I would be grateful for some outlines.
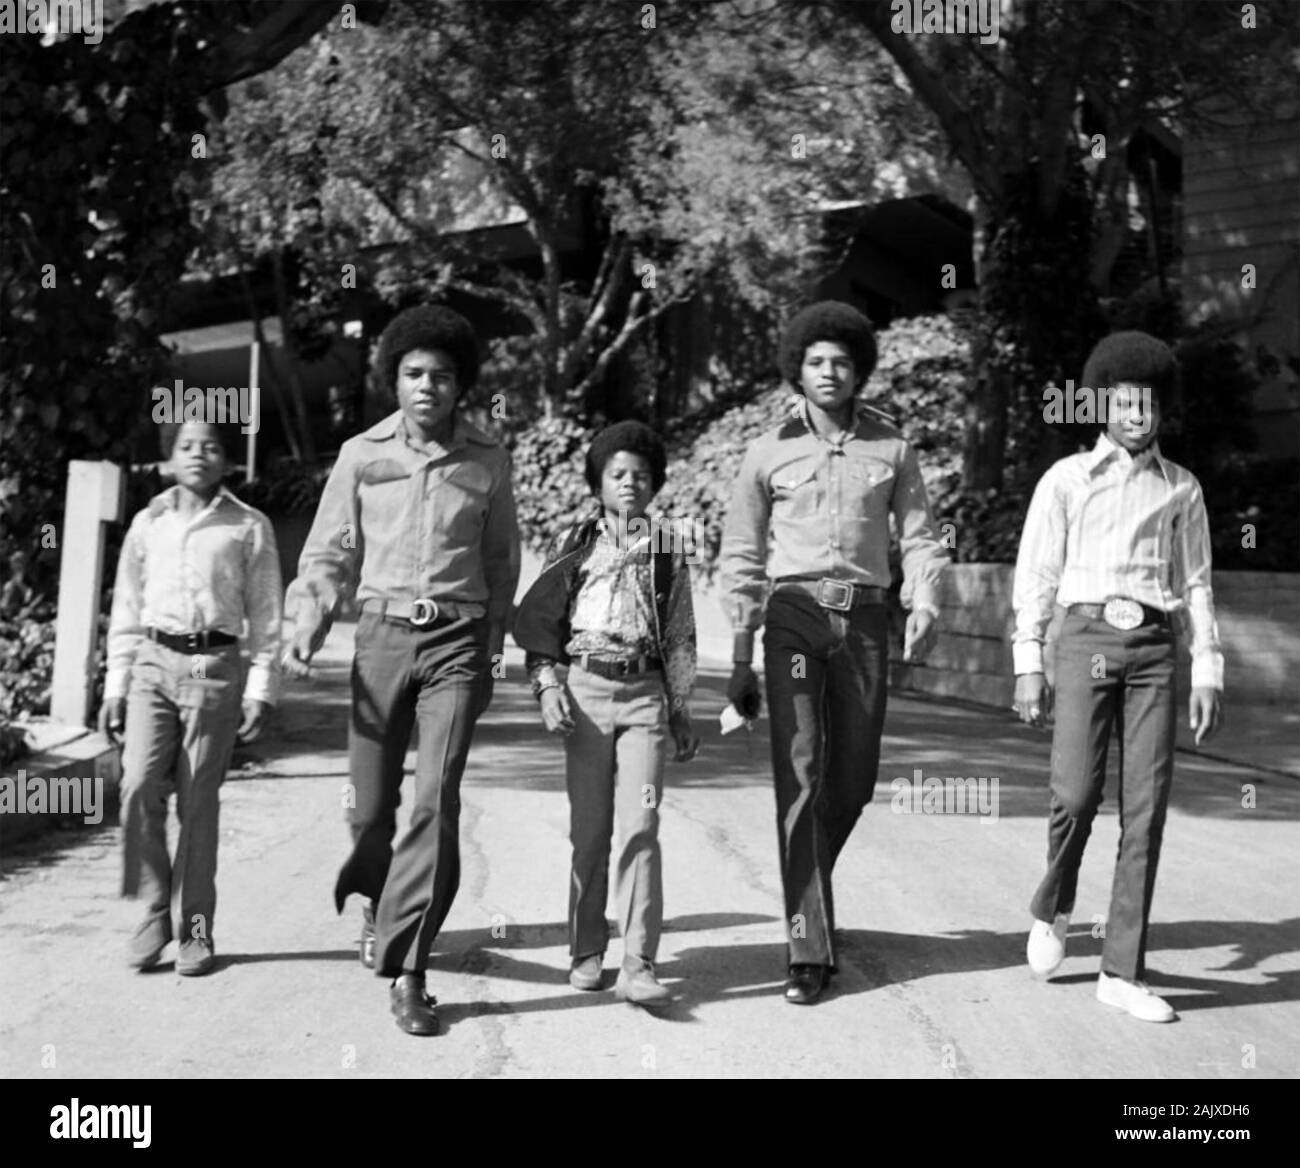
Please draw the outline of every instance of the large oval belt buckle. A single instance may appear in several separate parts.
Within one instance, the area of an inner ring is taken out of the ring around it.
[[[1103,619],[1111,626],[1122,631],[1130,631],[1142,625],[1144,618],[1143,606],[1138,602],[1124,597],[1112,597],[1106,601],[1103,610]]]
[[[424,627],[437,619],[439,609],[436,602],[428,598],[419,598],[413,602],[410,619],[410,623],[417,627]]]

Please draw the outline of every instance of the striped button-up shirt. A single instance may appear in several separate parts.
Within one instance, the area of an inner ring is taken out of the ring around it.
[[[179,485],[159,494],[136,516],[127,533],[118,564],[108,638],[105,699],[124,697],[128,692],[132,661],[148,627],[172,634],[217,631],[243,637],[250,659],[244,698],[272,703],[277,697],[283,592],[276,541],[269,519],[222,487],[204,509],[189,517],[178,510]]]
[[[1036,488],[1024,526],[1014,578],[1013,603],[1016,615],[1013,652],[1015,674],[1042,672],[1042,643],[1055,605],[1100,604],[1114,596],[1126,597],[1167,613],[1186,607],[1192,630],[1192,685],[1222,689],[1223,668],[1211,586],[1211,540],[1201,487],[1193,473],[1161,456],[1156,442],[1135,457],[1102,434],[1093,450],[1061,459],[1046,472]]]
[[[415,444],[407,434],[402,411],[397,411],[343,445],[327,481],[287,599],[291,615],[334,618],[343,599],[354,594],[357,600],[378,599],[408,604],[420,598],[484,605],[497,637],[502,636],[520,571],[520,552],[508,451],[458,415],[448,444]]]
[[[798,397],[792,419],[757,439],[747,450],[733,488],[721,546],[722,581],[734,630],[751,632],[761,625],[769,580],[833,578],[858,584],[889,588],[890,517],[894,519],[902,552],[904,606],[938,610],[938,585],[948,558],[935,535],[928,499],[915,452],[893,426],[859,407],[852,426],[835,442],[818,435],[808,422],[805,399]]]

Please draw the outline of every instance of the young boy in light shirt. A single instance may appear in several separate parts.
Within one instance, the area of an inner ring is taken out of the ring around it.
[[[236,449],[238,427],[189,422],[176,429],[170,462],[176,485],[156,496],[131,524],[119,558],[108,638],[108,670],[99,724],[116,741],[123,741],[121,811],[124,845],[123,893],[147,900],[146,915],[129,944],[128,964],[142,970],[155,966],[173,935],[181,937],[175,971],[182,976],[203,976],[214,969],[213,922],[220,805],[219,794],[236,740],[247,743],[258,735],[278,691],[282,582],[275,538],[269,519],[221,486]],[[166,840],[167,801],[174,786],[180,823],[175,863],[169,858]],[[239,651],[244,627],[251,662],[245,679]],[[170,914],[173,897],[180,903],[179,932],[174,935]]]
[[[1015,708],[1024,722],[1040,727],[1054,698],[1048,869],[1033,898],[1027,959],[1033,973],[1048,978],[1062,963],[1081,859],[1102,796],[1110,738],[1119,738],[1121,836],[1097,990],[1097,999],[1148,1022],[1172,1022],[1176,1012],[1144,983],[1148,921],[1172,777],[1176,725],[1174,612],[1185,608],[1192,628],[1192,683],[1188,717],[1198,745],[1218,728],[1224,675],[1211,590],[1211,542],[1201,486],[1193,474],[1162,456],[1157,441],[1162,402],[1177,388],[1178,368],[1172,351],[1153,336],[1130,330],[1100,340],[1088,358],[1080,384],[1094,390],[1105,407],[1105,430],[1092,450],[1064,458],[1049,468],[1035,490],[1023,531],[1013,585]],[[1047,688],[1043,667],[1043,640],[1056,603],[1067,609],[1056,650],[1054,694]]]

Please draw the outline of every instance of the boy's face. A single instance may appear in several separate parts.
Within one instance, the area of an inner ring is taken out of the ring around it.
[[[640,518],[644,515],[654,494],[652,474],[648,460],[640,455],[625,451],[617,451],[605,464],[602,474],[601,502],[606,511],[615,514],[626,512],[629,519]]]
[[[806,398],[824,411],[834,411],[850,402],[856,391],[856,372],[853,360],[846,346],[838,342],[818,340],[806,348],[800,374],[801,387]]]
[[[400,407],[410,423],[423,434],[428,435],[440,429],[452,415],[458,396],[457,371],[451,356],[443,350],[415,349],[403,355],[397,366],[396,389]]]
[[[1136,454],[1147,448],[1156,438],[1160,417],[1159,405],[1150,386],[1143,388],[1132,382],[1119,382],[1111,391],[1105,430],[1113,441],[1131,454]]]
[[[177,434],[171,457],[173,473],[177,483],[199,495],[209,495],[215,491],[228,469],[228,460],[216,428],[210,424],[190,422],[182,425]]]

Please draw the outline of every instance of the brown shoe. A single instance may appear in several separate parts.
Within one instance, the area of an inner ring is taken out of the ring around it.
[[[637,967],[630,968],[625,964],[620,972],[616,987],[616,995],[621,1000],[650,1009],[667,1006],[673,1001],[673,993],[656,979],[652,962],[642,959]]]
[[[431,1036],[438,1034],[439,1022],[436,1010],[436,999],[425,994],[424,974],[402,974],[393,983],[390,989],[390,1007],[400,1029],[409,1034],[420,1036]]]
[[[182,976],[204,976],[212,971],[215,963],[213,946],[209,940],[189,939],[181,943],[176,962],[176,972]]]
[[[165,927],[154,919],[149,919],[140,926],[128,944],[127,959],[129,967],[142,971],[149,969],[157,964],[164,950],[171,939]]]
[[[572,965],[569,977],[570,985],[575,989],[583,991],[597,991],[603,988],[603,953],[597,953],[577,960]]]

